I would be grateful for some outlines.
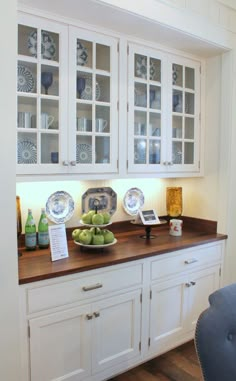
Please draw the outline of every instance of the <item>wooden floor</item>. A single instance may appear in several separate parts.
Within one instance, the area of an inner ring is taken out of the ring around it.
[[[201,381],[203,380],[194,345],[193,340],[187,343],[158,357],[147,362],[127,372],[113,378],[108,381]]]

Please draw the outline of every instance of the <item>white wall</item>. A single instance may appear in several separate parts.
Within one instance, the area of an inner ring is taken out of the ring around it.
[[[16,236],[16,224],[15,213],[16,209],[15,198],[15,127],[16,103],[15,99],[16,77],[16,65],[15,61],[16,53],[16,1],[12,0],[4,3],[0,16],[0,30],[1,34],[0,45],[1,56],[0,65],[0,81],[1,85],[0,98],[0,114],[1,120],[0,129],[1,139],[0,162],[0,208],[1,212],[0,225],[1,248],[0,255],[0,302],[1,306],[0,319],[0,380],[9,381],[17,381],[19,372],[18,369],[19,365],[18,358],[19,353],[18,338],[18,284],[17,259]]]

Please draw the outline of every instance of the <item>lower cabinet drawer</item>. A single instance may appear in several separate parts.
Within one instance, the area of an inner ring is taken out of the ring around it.
[[[222,251],[222,247],[220,243],[216,245],[212,245],[201,247],[197,247],[189,249],[177,251],[172,254],[174,255],[167,258],[153,260],[151,263],[151,280],[157,280],[169,276],[178,274],[180,272],[187,271],[193,269],[197,267],[215,263],[221,261]]]
[[[123,266],[116,269],[107,269],[100,271],[96,270],[88,272],[80,273],[77,278],[62,281],[62,278],[59,278],[57,283],[48,284],[44,286],[45,281],[43,281],[42,285],[30,288],[27,289],[27,313],[29,314],[41,311],[47,309],[67,304],[112,292],[119,291],[120,289],[124,290],[126,288],[134,286],[141,285],[143,280],[143,265],[140,263],[135,265]]]

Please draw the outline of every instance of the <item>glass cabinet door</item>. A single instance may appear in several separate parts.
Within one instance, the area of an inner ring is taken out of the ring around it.
[[[200,92],[199,85],[199,65],[194,65],[193,63],[182,61],[184,62],[176,62],[172,63],[172,119],[171,124],[172,128],[171,133],[171,165],[185,167],[185,169],[194,170],[198,161],[198,142],[199,134],[198,130],[199,116],[199,106],[198,101]]]
[[[141,49],[135,46],[131,45],[129,51],[129,130],[129,169],[134,172],[145,166],[147,171],[156,171],[161,162],[163,130],[162,122],[163,106],[163,78],[162,74],[163,66],[162,56],[149,50]]]
[[[64,69],[61,61],[60,63],[62,34],[65,30],[61,26],[57,27],[54,23],[46,22],[47,27],[36,18],[25,18],[24,16],[19,20],[18,31],[18,50],[17,73],[17,155],[18,173],[38,173],[53,172],[61,161],[60,131],[61,129],[60,121],[62,103],[60,99],[62,86],[61,81],[61,76]]]
[[[74,100],[71,101],[69,114],[71,118],[70,126],[75,125],[74,131],[70,131],[70,143],[71,161],[75,160],[74,171],[83,173],[86,172],[103,171],[117,171],[117,166],[116,164],[118,148],[118,123],[117,104],[118,94],[117,90],[118,82],[118,67],[117,42],[116,40],[88,32],[75,28],[70,28],[70,49],[71,57],[70,70],[75,74],[71,76],[70,89],[70,94],[74,94]]]

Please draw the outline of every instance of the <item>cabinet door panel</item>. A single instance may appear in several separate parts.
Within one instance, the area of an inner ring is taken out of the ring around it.
[[[87,320],[86,315],[90,312],[89,307],[85,306],[80,308],[76,308],[69,310],[48,315],[43,317],[32,319],[29,322],[30,326],[31,372],[31,381],[54,381],[58,380],[78,381],[83,379],[90,374],[90,350],[89,345],[91,338],[91,322]]]
[[[188,317],[187,317],[190,329],[195,329],[196,322],[201,312],[207,308],[209,304],[208,300],[208,296],[217,289],[219,288],[220,284],[219,270],[219,266],[215,266],[208,269],[191,274],[189,278],[189,283],[193,285],[189,289],[188,312]]]
[[[184,329],[185,318],[186,314],[186,296],[187,290],[184,276],[171,281],[160,283],[152,286],[152,294],[150,306],[150,350],[161,350],[161,344],[170,341],[170,342],[176,337],[180,335]]]
[[[93,355],[93,372],[100,371],[136,356],[139,354],[140,330],[141,315],[140,290],[132,292],[102,301],[93,305],[93,310],[100,315],[94,319],[94,330],[93,335],[94,343],[92,355]]]

